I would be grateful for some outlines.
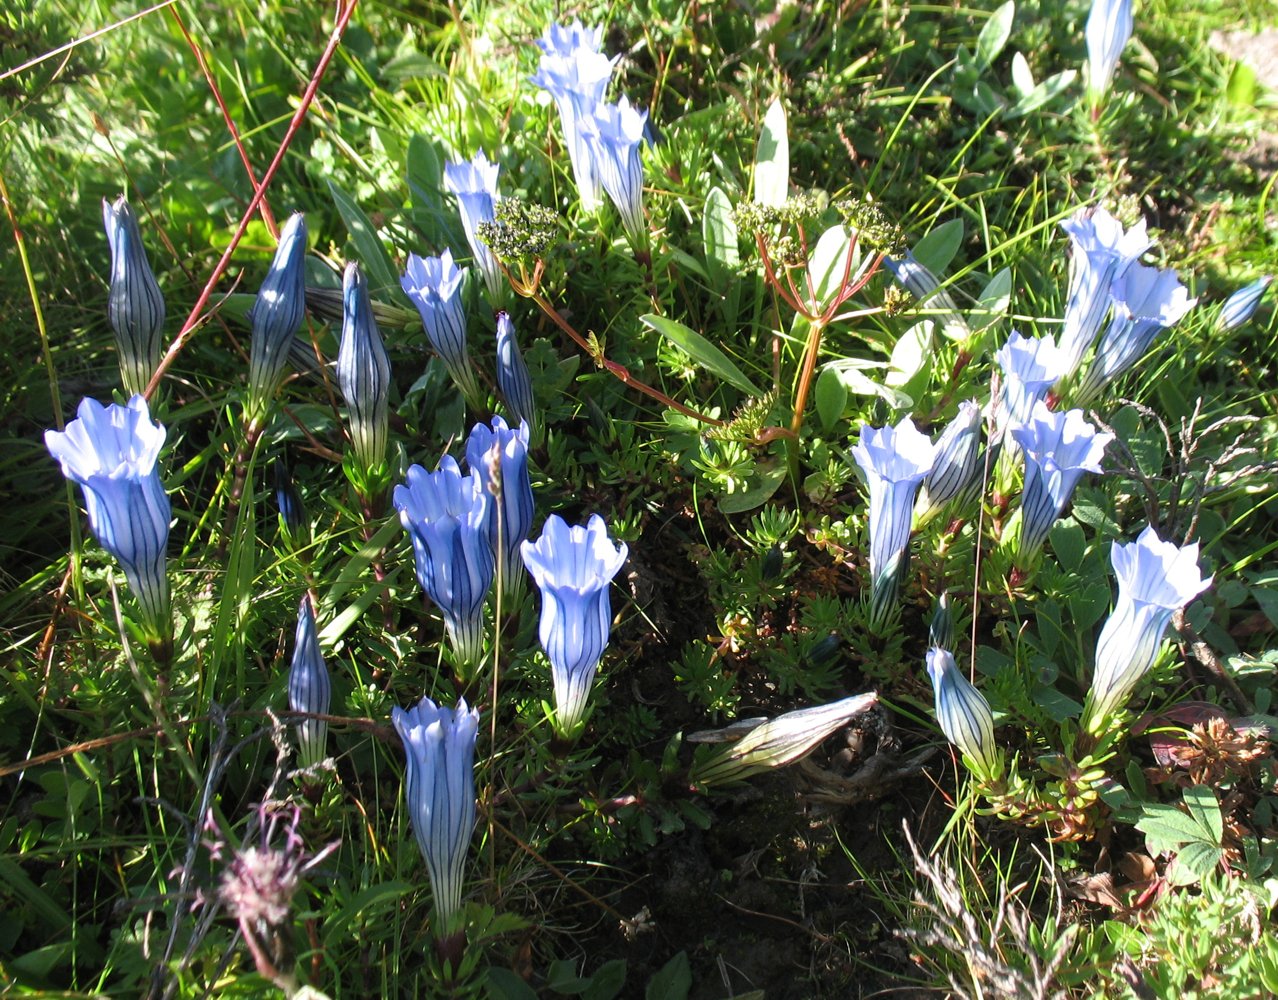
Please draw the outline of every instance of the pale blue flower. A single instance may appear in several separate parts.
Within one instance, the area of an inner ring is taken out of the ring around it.
[[[629,555],[626,543],[612,544],[604,520],[597,514],[591,516],[586,526],[569,526],[557,515],[550,515],[537,542],[525,541],[521,546],[523,560],[542,594],[539,639],[551,664],[556,709],[554,723],[561,738],[574,739],[584,726],[591,684],[608,641],[612,618],[609,590],[610,583]]]
[[[1083,717],[1083,728],[1096,734],[1104,730],[1114,714],[1121,710],[1139,683],[1153,665],[1172,615],[1210,585],[1210,578],[1203,578],[1198,567],[1198,543],[1181,547],[1161,540],[1151,525],[1146,527],[1134,543],[1111,545],[1111,559],[1118,584],[1118,599],[1098,638],[1092,682]]]
[[[389,439],[389,412],[390,364],[381,335],[374,318],[365,279],[356,263],[351,263],[346,266],[343,284],[343,325],[336,370],[339,386],[348,407],[352,445],[357,462],[366,473],[386,464]]]
[[[1102,337],[1093,360],[1073,397],[1075,404],[1082,405],[1094,399],[1105,386],[1134,365],[1146,352],[1157,334],[1178,322],[1196,303],[1174,270],[1165,270],[1132,263],[1111,284],[1113,307],[1111,322]]]
[[[393,725],[403,741],[407,762],[405,797],[412,828],[428,870],[441,935],[446,932],[461,908],[467,853],[476,818],[474,759],[480,713],[461,699],[452,711],[424,697],[418,705],[406,711],[396,706],[392,710]]]
[[[914,256],[912,252],[907,252],[901,259],[884,256],[883,263],[896,282],[912,294],[920,307],[924,308],[927,315],[934,316],[942,332],[947,338],[961,343],[967,341],[972,333],[970,327],[958,310],[956,302],[937,276]]]
[[[1252,283],[1234,292],[1226,301],[1222,307],[1217,320],[1218,328],[1223,331],[1233,330],[1245,324],[1255,312],[1273,279],[1271,276],[1263,276]]]
[[[64,476],[81,486],[90,527],[99,542],[120,564],[141,608],[143,623],[151,639],[164,643],[171,638],[170,588],[166,573],[166,549],[172,510],[157,469],[157,460],[167,434],[163,426],[151,420],[145,397],[135,394],[125,406],[114,404],[104,407],[93,399],[83,399],[76,415],[63,432],[45,431],[45,444],[52,456],[60,462]]]
[[[479,488],[494,498],[489,519],[489,534],[501,573],[504,593],[514,595],[523,582],[523,566],[520,556],[520,547],[531,531],[534,514],[534,500],[528,468],[529,427],[522,419],[517,428],[510,428],[502,417],[494,415],[490,427],[480,423],[474,426],[467,441],[466,455],[471,474],[477,478]]]
[[[599,207],[601,182],[599,166],[589,143],[584,140],[582,123],[591,118],[604,97],[618,56],[610,59],[598,51],[599,31],[579,28],[564,29],[552,25],[544,39],[538,42],[543,52],[537,72],[530,81],[547,91],[555,102],[560,118],[581,203],[586,212],[593,212]]]
[[[935,447],[929,438],[918,430],[908,415],[895,427],[875,428],[863,424],[858,444],[852,450],[852,456],[862,471],[869,491],[869,516],[870,542],[869,565],[872,583],[871,604],[871,621],[877,628],[883,624],[896,599],[901,575],[908,561],[908,548],[915,496],[920,485],[934,466]]]
[[[325,662],[319,648],[315,617],[309,595],[304,595],[300,604],[295,634],[295,643],[288,681],[289,708],[294,712],[322,715],[328,714],[331,700],[331,682]],[[298,722],[296,726],[299,766],[305,770],[326,759],[327,721],[307,718]]]
[[[933,615],[929,623],[929,645],[944,650],[952,650],[954,646],[954,623],[948,593],[943,591],[937,599]]]
[[[995,743],[993,714],[988,702],[959,669],[952,654],[944,649],[934,648],[926,654],[927,670],[934,689],[935,712],[939,726],[949,741],[960,750],[965,763],[979,779],[986,781],[996,780],[1003,773],[1004,753]]]
[[[307,230],[302,213],[293,213],[282,231],[270,269],[259,290],[250,313],[251,335],[247,414],[250,422],[260,421],[265,415],[278,386],[296,336],[305,316],[305,256],[307,248]]]
[[[409,254],[405,275],[401,279],[402,288],[418,310],[429,340],[458,388],[469,401],[476,402],[480,399],[479,387],[467,348],[466,318],[461,294],[468,268],[456,268],[450,249],[446,248],[440,256],[423,258],[415,254]]]
[[[515,329],[508,313],[502,311],[497,314],[496,335],[496,379],[499,391],[511,416],[511,422],[526,421],[534,438],[537,424],[534,410],[531,379],[517,342]]]
[[[1023,566],[1037,554],[1053,525],[1068,503],[1078,482],[1085,472],[1099,473],[1105,448],[1113,438],[1113,434],[1097,432],[1080,409],[1054,413],[1039,401],[1035,406],[1028,422],[1012,428],[1011,433],[1025,454],[1025,476],[1021,507],[1021,520],[1017,560]]]
[[[638,247],[645,243],[646,230],[642,208],[643,174],[641,153],[648,112],[635,109],[624,95],[618,104],[599,104],[591,116],[581,123],[583,139],[591,147],[602,185],[621,216],[623,226],[632,245]]]
[[[934,463],[923,483],[915,509],[915,518],[921,525],[953,503],[957,512],[964,509],[979,495],[982,486],[983,468],[980,431],[982,422],[981,407],[973,400],[960,402],[957,415],[946,427],[936,442]]]
[[[1121,54],[1132,34],[1134,25],[1131,0],[1094,0],[1086,25],[1087,63],[1087,89],[1092,105],[1098,105],[1108,91]]]
[[[126,394],[143,394],[160,361],[162,346],[161,336],[165,318],[165,303],[149,263],[135,214],[122,195],[113,203],[103,200],[103,220],[111,256],[108,308],[108,318],[116,338],[122,381]]]
[[[1036,403],[1044,398],[1051,386],[1061,378],[1065,369],[1065,359],[1051,334],[1036,338],[1028,338],[1013,330],[1004,345],[994,356],[1002,372],[1001,388],[995,410],[993,437],[1001,443],[1007,430],[1028,421]]]
[[[455,459],[445,455],[434,474],[415,464],[408,468],[405,484],[394,487],[393,503],[413,544],[417,576],[425,594],[439,607],[454,648],[464,669],[476,667],[483,656],[484,606],[494,576],[494,558],[488,531],[492,497],[480,488],[474,476],[462,476]]]
[[[1121,223],[1103,207],[1081,208],[1060,225],[1071,240],[1068,295],[1060,343],[1064,357],[1062,377],[1068,377],[1078,370],[1089,348],[1093,345],[1111,303],[1110,288],[1115,278],[1139,258],[1154,242],[1147,236],[1144,218],[1125,231]]]
[[[471,161],[448,163],[444,169],[444,187],[456,197],[465,235],[488,291],[490,304],[496,306],[502,301],[506,287],[506,279],[495,256],[478,235],[479,223],[494,222],[495,205],[498,200],[497,183],[500,166],[489,161],[481,149]]]

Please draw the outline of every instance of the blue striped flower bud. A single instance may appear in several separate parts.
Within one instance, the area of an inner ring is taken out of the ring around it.
[[[392,710],[392,721],[403,742],[407,761],[405,800],[413,831],[426,863],[441,934],[446,933],[461,907],[467,853],[476,818],[474,758],[480,713],[461,699],[452,711],[424,697],[418,705],[406,711],[396,706]]]
[[[977,778],[983,781],[994,781],[1002,775],[1004,763],[1003,751],[995,744],[993,714],[988,702],[958,668],[952,653],[934,647],[926,654],[927,670],[934,689],[935,711],[938,723],[946,737],[962,754],[964,763]]]
[[[143,626],[151,640],[166,648],[172,637],[169,584],[166,573],[166,548],[172,511],[156,465],[167,433],[163,426],[151,420],[146,398],[135,394],[126,406],[114,404],[105,407],[88,397],[81,402],[76,415],[63,432],[45,431],[46,448],[61,464],[63,475],[81,486],[91,530],[103,547],[119,562],[139,603]]]
[[[389,393],[391,377],[389,359],[372,311],[366,281],[357,264],[351,263],[345,268],[343,284],[343,327],[336,369],[339,386],[348,407],[351,440],[357,464],[367,473],[386,464],[389,439]]]
[[[417,308],[429,341],[440,358],[453,381],[469,402],[477,405],[482,398],[467,348],[466,317],[462,300],[462,290],[468,268],[456,268],[450,249],[445,249],[440,257],[423,257],[410,253],[405,274],[401,280],[402,288]]]
[[[883,257],[883,264],[896,282],[912,294],[925,313],[935,317],[941,331],[948,339],[962,343],[968,340],[972,332],[969,325],[959,312],[956,302],[937,276],[914,256],[912,252],[908,252],[901,258]]]
[[[304,595],[300,604],[295,634],[295,643],[288,681],[289,708],[294,712],[324,715],[330,711],[331,685],[328,670],[320,652],[315,618],[309,595]],[[320,719],[302,719],[295,727],[298,743],[298,759],[300,767],[306,769],[326,759],[327,723]]]
[[[493,416],[490,427],[481,423],[474,426],[467,441],[466,455],[471,474],[477,478],[479,488],[494,498],[490,508],[489,533],[503,583],[504,594],[515,595],[523,583],[523,564],[520,558],[520,547],[531,531],[534,514],[534,500],[528,468],[529,429],[525,420],[513,429],[499,416]]]
[[[480,488],[475,476],[462,476],[455,459],[445,455],[434,474],[415,464],[407,470],[406,484],[395,486],[392,500],[413,543],[417,575],[424,592],[440,610],[453,647],[464,671],[479,665],[483,656],[484,606],[494,576],[494,559],[489,532],[490,509],[495,499]]]
[[[983,470],[980,432],[982,416],[979,404],[970,400],[960,403],[957,415],[945,428],[935,445],[935,461],[923,483],[915,509],[915,519],[921,526],[952,503],[956,511],[964,510],[981,492]]]
[[[521,544],[522,558],[542,594],[539,638],[551,664],[556,709],[554,723],[561,737],[574,740],[584,727],[591,684],[608,641],[612,618],[609,591],[610,583],[627,558],[628,548],[624,542],[614,546],[608,536],[607,527],[600,515],[592,515],[585,527],[568,525],[557,515],[550,515],[537,542],[526,541]]]
[[[1210,578],[1203,578],[1198,567],[1198,543],[1181,547],[1161,540],[1151,525],[1146,527],[1134,544],[1112,543],[1111,559],[1118,584],[1118,595],[1113,611],[1102,628],[1097,644],[1093,677],[1083,714],[1082,727],[1095,735],[1105,731],[1154,663],[1172,615],[1210,585]]]
[[[1223,331],[1233,330],[1248,322],[1255,312],[1273,279],[1271,276],[1264,276],[1233,293],[1226,301],[1222,307],[1217,320],[1217,327]]]
[[[537,425],[531,380],[517,341],[515,329],[508,313],[502,311],[497,314],[496,339],[496,381],[512,422],[527,421],[532,438],[536,440]]]
[[[108,318],[116,338],[122,382],[126,395],[143,394],[159,363],[162,349],[161,337],[165,318],[165,303],[149,263],[135,214],[125,198],[121,196],[113,203],[103,200],[103,220],[111,256],[110,288],[108,302]]]
[[[277,390],[297,333],[305,316],[305,256],[307,248],[307,232],[304,215],[294,212],[281,232],[278,245],[268,273],[260,288],[250,314],[251,338],[247,415],[250,423],[255,423],[264,417]]]
[[[1095,107],[1101,103],[1109,88],[1120,57],[1133,32],[1132,0],[1093,0],[1086,27],[1087,62],[1086,67],[1087,91],[1091,105]]]

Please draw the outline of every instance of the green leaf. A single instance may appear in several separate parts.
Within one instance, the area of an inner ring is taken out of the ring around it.
[[[692,978],[688,958],[685,951],[680,951],[661,968],[650,980],[645,991],[645,1000],[686,1000],[692,985]]]
[[[927,365],[932,353],[934,323],[930,320],[925,320],[913,325],[904,332],[893,348],[889,363],[890,368],[884,382],[889,386],[898,387],[906,385]]]
[[[940,276],[954,258],[962,242],[964,234],[964,225],[961,218],[954,218],[934,228],[915,245],[912,251],[914,257],[935,275]]]
[[[824,429],[830,430],[843,415],[848,397],[847,390],[836,372],[827,367],[818,374],[814,390],[815,404],[818,416]]]
[[[725,514],[735,514],[756,508],[771,498],[785,479],[786,471],[783,462],[770,466],[760,462],[748,487],[743,491],[719,497],[718,504],[720,511]]]
[[[614,959],[603,964],[590,978],[588,987],[582,994],[584,1000],[611,1000],[619,994],[624,987],[627,975],[627,962],[623,959]]]
[[[1228,102],[1236,106],[1251,108],[1255,106],[1258,89],[1258,83],[1256,73],[1248,64],[1241,62],[1236,62],[1230,74],[1225,90],[1225,94]]]
[[[845,273],[852,275],[856,274],[861,255],[859,249],[852,249],[853,257],[850,270],[847,263],[851,237],[849,231],[841,224],[836,224],[825,231],[819,239],[810,257],[808,272],[811,285],[815,290],[816,300],[824,308],[825,303],[831,301],[842,286]]]
[[[1223,850],[1219,847],[1201,843],[1192,843],[1186,845],[1177,852],[1174,863],[1168,873],[1171,884],[1178,886],[1191,885],[1206,878],[1219,868],[1223,857]]]
[[[885,400],[895,410],[903,410],[913,405],[913,401],[909,396],[897,389],[882,383],[876,382],[863,372],[867,369],[887,367],[887,363],[856,358],[843,358],[829,362],[824,368],[834,371],[850,394],[876,396]]]
[[[1187,844],[1197,843],[1218,846],[1219,838],[1212,837],[1212,832],[1175,806],[1155,803],[1145,805],[1142,811],[1143,815],[1136,823],[1136,828],[1146,835],[1148,845],[1152,853],[1175,852],[1180,850]]]
[[[1049,540],[1061,568],[1069,572],[1076,572],[1081,568],[1085,553],[1086,538],[1082,528],[1072,521],[1063,520],[1057,522],[1050,531]]]
[[[754,172],[754,201],[759,204],[776,207],[783,205],[788,197],[789,156],[787,116],[780,98],[773,100],[765,115],[757,149]]]
[[[988,18],[978,37],[975,56],[977,66],[983,70],[988,68],[1005,47],[1010,37],[1015,13],[1015,2],[1008,0]]]
[[[703,242],[711,284],[710,291],[720,308],[725,325],[729,330],[736,326],[741,294],[741,284],[737,277],[737,269],[740,263],[739,238],[731,201],[721,188],[715,186],[706,198],[703,220]]]
[[[346,227],[360,264],[367,276],[370,294],[373,298],[392,299],[398,305],[408,305],[406,300],[402,302],[403,294],[397,270],[368,217],[353,199],[329,179],[328,184],[330,193]]]
[[[1049,102],[1072,85],[1077,75],[1076,70],[1066,70],[1049,77],[1020,98],[1014,105],[1005,112],[1005,118],[1010,119],[1016,118],[1037,110]]]
[[[491,1000],[537,1000],[537,993],[524,980],[511,970],[498,967],[490,967],[486,970],[485,983],[486,995]]]
[[[654,314],[647,314],[640,317],[641,322],[665,337],[688,354],[694,361],[739,389],[753,396],[765,395],[721,350],[700,334],[674,320]]]
[[[1013,56],[1011,66],[1011,73],[1013,86],[1021,98],[1033,91],[1035,86],[1030,68],[1027,61],[1022,53],[1016,52]]]
[[[1218,800],[1215,793],[1210,787],[1203,785],[1194,785],[1184,791],[1183,797],[1191,816],[1211,837],[1214,844],[1221,844],[1223,836],[1223,820]]]
[[[1005,267],[996,273],[987,283],[981,293],[976,304],[969,313],[969,324],[973,331],[980,331],[989,327],[1002,318],[1009,308],[1012,289],[1012,277],[1010,269]]]

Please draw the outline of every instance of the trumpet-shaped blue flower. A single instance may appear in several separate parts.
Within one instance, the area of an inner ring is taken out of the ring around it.
[[[610,59],[597,50],[601,34],[598,29],[583,29],[579,23],[568,29],[552,26],[538,44],[542,51],[539,67],[530,82],[547,91],[555,102],[560,118],[581,203],[585,211],[592,212],[599,208],[601,179],[595,152],[583,134],[585,125],[604,98],[618,56]]]
[[[901,574],[908,561],[908,548],[916,491],[933,467],[936,449],[930,439],[919,431],[907,415],[896,427],[875,428],[863,424],[858,444],[852,450],[852,456],[863,473],[869,490],[870,568],[872,582],[871,621],[877,628],[883,624],[896,599]]]
[[[883,257],[883,263],[897,283],[911,293],[928,314],[936,315],[941,331],[947,338],[961,343],[969,339],[971,332],[969,325],[960,313],[954,299],[942,285],[938,277],[915,257],[912,252],[907,252],[901,259]]]
[[[453,646],[464,668],[473,668],[481,662],[483,650],[484,604],[494,576],[494,559],[489,532],[490,509],[494,499],[480,487],[474,476],[462,476],[455,459],[445,455],[434,474],[415,464],[407,470],[406,483],[394,489],[393,502],[413,543],[418,580],[427,596],[439,607]]]
[[[496,337],[496,379],[499,390],[513,421],[526,421],[534,438],[536,425],[531,379],[517,341],[515,329],[508,313],[502,311],[497,314]]]
[[[166,554],[171,508],[157,469],[157,460],[167,434],[162,425],[151,420],[146,399],[135,394],[126,406],[114,404],[104,407],[93,399],[84,399],[64,432],[46,430],[45,443],[52,456],[60,462],[64,476],[81,486],[90,527],[100,544],[119,562],[140,605],[143,623],[151,639],[166,643],[172,636],[169,584],[166,573]]]
[[[1105,448],[1113,438],[1113,434],[1097,432],[1079,409],[1055,413],[1040,402],[1035,404],[1029,422],[1012,428],[1011,433],[1025,454],[1025,475],[1021,507],[1021,522],[1017,558],[1021,565],[1027,564],[1038,552],[1053,525],[1068,503],[1077,484],[1085,472],[1099,473]]]
[[[1121,54],[1132,34],[1134,25],[1131,0],[1094,0],[1086,25],[1087,63],[1087,89],[1092,106],[1098,105],[1107,93]]]
[[[491,543],[500,569],[506,595],[517,593],[524,575],[519,548],[531,531],[534,514],[534,500],[528,468],[529,429],[526,421],[520,421],[518,428],[510,428],[502,417],[494,415],[490,427],[481,423],[474,426],[467,441],[466,456],[470,470],[477,479],[479,488],[493,497],[489,527]]]
[[[389,439],[389,409],[390,369],[389,358],[373,314],[366,281],[357,264],[349,263],[344,273],[343,290],[343,327],[336,369],[339,386],[348,407],[351,439],[357,463],[367,472],[381,467],[386,462]]]
[[[923,483],[915,509],[915,519],[922,524],[951,504],[962,510],[980,494],[983,470],[980,434],[982,420],[981,407],[973,400],[960,402],[957,415],[945,428],[936,443],[934,463]]]
[[[1147,350],[1158,333],[1179,321],[1196,303],[1174,270],[1164,270],[1133,263],[1115,279],[1111,287],[1113,312],[1110,324],[1103,335],[1094,358],[1074,396],[1074,401],[1081,405],[1094,399],[1105,386],[1134,365]]]
[[[542,594],[539,636],[551,665],[556,709],[554,721],[559,734],[566,739],[574,739],[584,726],[591,684],[608,640],[612,618],[609,591],[610,583],[629,555],[626,543],[612,544],[603,518],[593,514],[585,527],[568,525],[557,515],[550,515],[537,542],[526,541],[521,544],[522,558]]]
[[[124,390],[130,395],[143,393],[159,363],[162,349],[161,337],[165,316],[165,303],[149,263],[135,214],[126,199],[122,196],[113,203],[103,200],[103,220],[111,256],[108,308],[108,318],[115,335]]]
[[[644,246],[646,233],[642,204],[643,176],[641,153],[648,113],[635,109],[624,95],[617,105],[599,104],[591,116],[581,123],[583,139],[590,148],[604,189],[620,214],[624,228],[633,247]]]
[[[968,768],[981,780],[992,781],[1001,776],[1004,763],[1003,751],[995,744],[993,714],[988,702],[958,668],[952,654],[944,649],[933,648],[926,654],[927,670],[933,686],[937,721],[948,740],[959,749]]]
[[[445,249],[441,256],[423,258],[415,254],[409,254],[406,273],[401,280],[402,288],[418,309],[430,343],[441,359],[457,387],[469,401],[479,401],[479,388],[467,349],[466,319],[461,292],[468,268],[456,268],[450,249]]]
[[[1035,338],[1026,337],[1014,330],[994,357],[1002,372],[1002,385],[995,411],[995,438],[1001,442],[1008,429],[1028,421],[1036,402],[1044,398],[1048,390],[1064,374],[1065,360],[1052,335]]]
[[[452,711],[426,697],[416,706],[406,711],[396,706],[392,709],[392,721],[402,740],[407,758],[405,797],[413,830],[427,867],[441,933],[460,911],[467,853],[476,818],[474,756],[480,714],[461,698]]]
[[[499,305],[504,296],[506,281],[496,257],[478,235],[478,226],[482,223],[494,221],[495,206],[498,199],[497,184],[500,165],[490,162],[481,149],[471,161],[448,163],[444,169],[444,187],[456,197],[465,235],[488,291],[490,304]]]
[[[1064,357],[1062,377],[1068,377],[1078,370],[1086,353],[1094,342],[1110,306],[1110,288],[1113,281],[1151,246],[1153,241],[1147,236],[1144,218],[1127,230],[1103,207],[1081,209],[1061,224],[1071,241],[1068,294],[1060,345]]]
[[[1209,586],[1211,580],[1200,575],[1197,542],[1183,547],[1161,540],[1151,525],[1146,527],[1134,543],[1112,545],[1111,559],[1118,583],[1118,599],[1098,638],[1093,676],[1084,712],[1082,726],[1093,733],[1101,733],[1123,707],[1143,677],[1153,665],[1172,615]]]
[[[331,696],[331,684],[327,668],[319,648],[315,617],[309,595],[304,595],[300,604],[295,635],[295,644],[288,682],[289,707],[294,712],[323,715],[329,712]],[[308,769],[326,758],[327,723],[320,719],[302,719],[296,726],[299,765]]]
[[[1245,324],[1254,314],[1273,279],[1271,276],[1263,276],[1254,282],[1233,293],[1222,306],[1217,322],[1218,328],[1223,331],[1233,330]]]
[[[251,334],[247,416],[250,423],[258,422],[265,416],[280,379],[305,313],[305,284],[304,265],[307,246],[307,230],[302,213],[293,213],[282,231],[270,269],[259,290],[250,314]]]

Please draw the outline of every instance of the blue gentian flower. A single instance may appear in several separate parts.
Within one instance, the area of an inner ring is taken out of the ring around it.
[[[943,591],[937,599],[933,615],[929,625],[929,645],[944,650],[952,650],[954,646],[954,623],[948,593]]]
[[[489,522],[489,534],[501,573],[504,591],[508,596],[517,593],[523,581],[523,564],[520,558],[520,547],[531,531],[534,514],[534,500],[528,468],[529,429],[526,421],[520,421],[518,428],[510,428],[502,417],[494,415],[490,427],[480,423],[474,426],[467,441],[466,456],[471,473],[478,481],[477,487],[493,497]]]
[[[315,617],[309,595],[304,595],[300,604],[295,635],[295,643],[288,681],[289,706],[292,711],[317,715],[328,714],[331,700],[331,685],[328,670],[319,648]],[[296,726],[299,766],[305,770],[326,759],[327,722],[319,719],[303,719]]]
[[[497,314],[496,337],[496,379],[499,390],[513,421],[526,421],[535,440],[537,423],[534,409],[531,379],[517,342],[515,330],[508,313],[502,311]]]
[[[389,439],[389,409],[390,369],[389,358],[373,314],[366,281],[357,264],[349,263],[344,273],[343,288],[343,327],[336,369],[339,386],[348,407],[352,445],[357,462],[366,473],[386,464]]]
[[[624,228],[633,248],[646,244],[646,230],[642,208],[643,170],[640,156],[648,112],[635,109],[624,95],[618,104],[599,104],[591,117],[581,122],[583,139],[591,147],[602,185],[621,217]]]
[[[599,208],[601,179],[594,152],[583,136],[582,123],[591,118],[604,97],[618,56],[610,59],[598,51],[600,32],[574,27],[567,30],[553,26],[539,43],[542,51],[539,67],[531,82],[547,91],[555,102],[560,118],[581,203],[588,213]]]
[[[401,281],[402,288],[418,309],[428,338],[457,387],[470,402],[477,403],[480,399],[479,387],[467,350],[466,318],[461,293],[468,268],[456,268],[450,249],[445,249],[441,256],[423,258],[415,254],[409,254],[406,272]]]
[[[490,162],[482,150],[470,161],[448,163],[444,169],[444,187],[456,197],[464,231],[476,265],[483,277],[491,305],[498,306],[503,299],[506,287],[506,280],[497,259],[478,235],[478,224],[494,221],[495,204],[498,200],[497,183],[500,166]]]
[[[1238,328],[1247,322],[1255,312],[1273,279],[1271,276],[1263,276],[1254,282],[1233,293],[1226,301],[1222,307],[1217,320],[1217,327],[1224,332]]]
[[[1111,303],[1110,288],[1114,280],[1152,245],[1143,218],[1128,230],[1103,207],[1081,209],[1060,225],[1071,240],[1068,295],[1060,343],[1064,357],[1062,377],[1068,377],[1078,370],[1089,348],[1093,345]]]
[[[1113,312],[1110,324],[1101,338],[1095,357],[1073,397],[1075,404],[1082,405],[1094,399],[1104,387],[1135,364],[1148,349],[1157,334],[1178,322],[1196,303],[1173,269],[1164,270],[1133,263],[1115,279],[1111,287]]]
[[[863,424],[858,444],[852,450],[853,458],[862,471],[869,490],[870,572],[872,581],[871,622],[876,628],[882,626],[895,603],[901,575],[908,561],[908,548],[916,491],[933,466],[936,449],[928,437],[918,430],[908,415],[895,427],[875,428]]]
[[[1132,34],[1134,25],[1131,0],[1094,0],[1086,25],[1087,63],[1087,87],[1091,105],[1097,106],[1108,91],[1121,54]]]
[[[944,649],[933,648],[926,654],[927,670],[934,689],[936,717],[942,731],[950,742],[960,750],[965,764],[981,781],[994,781],[1002,775],[1004,761],[1003,751],[995,744],[993,714],[988,702],[958,668],[953,655]]]
[[[276,252],[267,275],[260,287],[250,314],[251,335],[247,417],[250,424],[259,422],[266,415],[305,314],[305,256],[307,248],[307,230],[303,214],[294,212],[281,232]]]
[[[1012,428],[1011,433],[1025,454],[1025,475],[1021,507],[1021,520],[1017,560],[1020,565],[1025,565],[1037,554],[1053,525],[1068,503],[1077,484],[1085,472],[1099,473],[1105,448],[1113,438],[1113,434],[1097,432],[1080,409],[1054,413],[1039,401],[1035,406],[1028,422]]]
[[[149,263],[135,214],[126,199],[122,196],[113,203],[103,200],[103,220],[111,256],[108,308],[108,318],[115,335],[118,350],[122,383],[127,394],[143,394],[161,358],[162,345],[161,338],[165,317],[165,303]]]
[[[1198,567],[1198,543],[1181,547],[1161,540],[1151,525],[1146,527],[1134,543],[1112,545],[1111,558],[1118,584],[1118,599],[1098,638],[1092,682],[1083,715],[1082,728],[1093,733],[1101,733],[1122,708],[1155,661],[1171,616],[1210,585],[1210,578],[1203,578]]]
[[[609,591],[610,583],[627,558],[628,548],[624,542],[614,546],[608,536],[607,527],[600,515],[592,515],[585,527],[568,525],[557,515],[550,515],[537,542],[525,541],[521,546],[523,560],[542,594],[539,638],[551,664],[556,708],[554,722],[560,737],[574,740],[584,726],[591,684],[608,640],[612,618]]]
[[[967,341],[971,334],[971,329],[959,311],[956,303],[949,291],[942,287],[940,279],[914,256],[912,252],[907,252],[901,259],[883,257],[883,263],[896,282],[911,293],[928,315],[935,315],[941,331],[947,338],[961,343]]]
[[[172,510],[157,469],[157,460],[167,434],[163,426],[151,420],[145,397],[135,394],[125,406],[114,404],[104,407],[93,399],[84,399],[65,431],[45,431],[45,444],[52,456],[60,462],[64,476],[81,486],[90,527],[100,544],[119,562],[139,603],[144,627],[152,640],[167,644],[172,635],[169,585],[166,573],[166,549]]]
[[[392,721],[403,742],[407,761],[405,796],[412,827],[427,867],[441,934],[446,930],[460,911],[466,859],[476,817],[474,758],[479,718],[478,710],[469,708],[463,698],[452,711],[424,697],[418,705],[406,711],[396,706],[392,710]]]
[[[464,670],[479,665],[483,656],[484,604],[494,576],[494,561],[489,532],[490,507],[494,499],[480,488],[474,476],[462,476],[455,459],[445,455],[434,474],[415,464],[407,470],[406,484],[394,487],[393,502],[413,543],[418,580],[427,596],[439,607],[451,641]]]
[[[1013,330],[1004,345],[994,356],[1002,372],[1002,385],[995,407],[993,438],[1001,443],[1008,429],[1028,421],[1036,402],[1044,399],[1049,388],[1063,376],[1065,368],[1065,360],[1053,337],[1049,334],[1039,338],[1028,338]]]
[[[915,519],[921,525],[951,504],[958,510],[962,510],[978,496],[982,487],[983,469],[980,432],[982,421],[981,407],[973,400],[960,402],[957,415],[945,428],[936,443],[934,464],[923,482],[915,509]]]

